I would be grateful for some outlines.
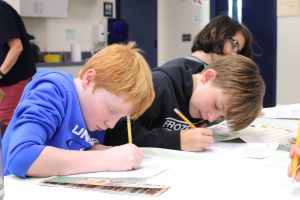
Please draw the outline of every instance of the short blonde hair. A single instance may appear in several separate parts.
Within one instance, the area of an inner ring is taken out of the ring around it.
[[[224,106],[226,110],[226,114],[225,119],[228,123],[231,130],[236,131],[243,129],[250,125],[260,113],[263,106],[263,99],[265,92],[265,85],[263,80],[260,74],[258,66],[250,59],[240,55],[228,55],[210,64],[207,69],[214,69],[217,73],[217,77],[213,80],[213,84],[218,88],[222,89],[223,93],[227,95],[228,98]]]
[[[143,56],[139,52],[141,51],[135,47],[135,42],[130,42],[127,44],[115,44],[108,46],[95,54],[85,64],[78,74],[78,76],[81,80],[87,70],[92,69],[96,70],[96,74],[94,90],[101,87],[118,96],[124,96],[126,102],[133,102],[134,110],[131,116],[134,120],[142,114],[150,107],[155,97],[154,88],[153,90],[152,74],[149,66]]]

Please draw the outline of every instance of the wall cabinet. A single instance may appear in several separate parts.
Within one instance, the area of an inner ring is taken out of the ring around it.
[[[16,9],[21,16],[26,17],[68,17],[69,14],[68,9],[68,0],[5,0],[9,3]]]

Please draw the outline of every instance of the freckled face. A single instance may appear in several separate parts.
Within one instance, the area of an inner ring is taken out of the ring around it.
[[[90,131],[101,130],[105,130],[109,128],[113,128],[120,118],[130,115],[133,109],[133,105],[131,103],[125,102],[123,97],[117,96],[103,88],[96,89],[94,93],[92,91],[92,85],[86,92],[85,99],[87,100],[84,107],[82,109],[84,117],[86,121],[87,126]]]

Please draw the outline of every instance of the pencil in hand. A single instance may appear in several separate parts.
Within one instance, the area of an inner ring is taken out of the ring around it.
[[[176,112],[179,116],[180,117],[187,123],[192,127],[190,128],[196,128],[196,126],[187,119],[177,108],[174,108],[174,112]]]
[[[131,145],[132,143],[132,138],[131,123],[130,116],[127,116],[127,125],[128,137],[128,141]]]

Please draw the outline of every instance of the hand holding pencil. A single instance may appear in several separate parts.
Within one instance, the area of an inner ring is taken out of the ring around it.
[[[293,170],[294,166],[293,168],[294,163],[294,159],[295,155],[300,161],[300,148],[295,147],[291,150],[290,155],[290,159],[291,157],[292,161],[289,166],[288,173],[289,177],[292,177],[293,179],[293,181],[300,182],[300,164],[298,161],[298,164],[296,168],[296,169]]]
[[[291,150],[290,155],[290,159],[291,157],[292,161],[289,167],[288,175],[293,178],[293,181],[300,182],[300,119],[299,117],[298,134],[296,140],[296,142],[295,147]]]
[[[174,110],[180,118],[188,124],[191,128],[192,129],[182,130],[180,132],[180,146],[181,150],[186,151],[198,152],[206,150],[214,141],[212,135],[213,137],[213,134],[211,130],[206,128],[198,128],[192,123],[176,108]]]

